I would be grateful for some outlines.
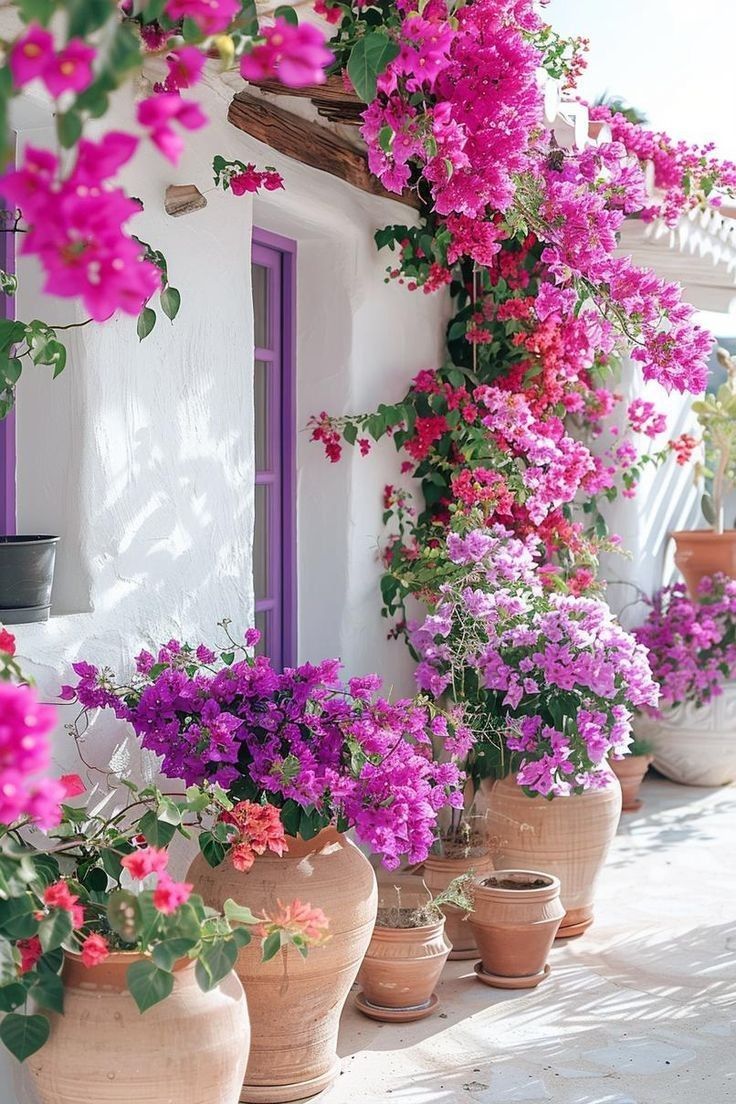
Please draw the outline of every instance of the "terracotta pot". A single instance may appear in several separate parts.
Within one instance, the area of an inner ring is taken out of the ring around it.
[[[623,812],[637,811],[642,805],[639,795],[640,787],[653,759],[651,754],[643,755],[628,755],[621,760],[610,759],[610,765],[621,786],[623,803],[622,808]]]
[[[175,971],[174,990],[169,997],[141,1014],[126,987],[126,968],[142,956],[118,952],[96,967],[86,969],[77,956],[67,956],[63,969],[65,989],[64,1015],[46,1011],[52,1026],[48,1042],[26,1062],[41,1104],[200,1104],[237,1104],[248,1054],[250,1033],[246,1000],[240,981],[232,972],[213,990],[204,994],[196,983],[194,965],[188,962]]]
[[[327,828],[310,841],[289,838],[289,851],[281,858],[270,852],[258,858],[248,873],[237,872],[228,860],[213,870],[200,855],[191,866],[188,877],[207,904],[220,909],[228,897],[248,906],[256,913],[273,913],[279,900],[285,903],[297,898],[323,910],[329,920],[331,937],[323,946],[311,949],[305,960],[294,948],[287,948],[263,965],[258,939],[240,951],[235,968],[248,994],[252,1033],[251,1052],[240,1100],[248,1102],[284,1102],[315,1095],[330,1084],[340,1072],[336,1048],[340,1015],[370,941],[377,910],[377,889],[372,867],[357,847],[334,828]]]
[[[537,871],[496,870],[490,879],[479,880],[473,891],[475,908],[468,918],[479,949],[481,960],[475,974],[486,984],[500,988],[534,988],[548,973],[547,959],[565,912],[560,900],[560,883],[558,878]]]
[[[699,582],[705,577],[719,572],[736,579],[736,530],[728,530],[720,535],[712,530],[677,531],[671,534],[676,546],[674,561],[684,578],[691,596],[696,596]]]
[[[444,917],[435,923],[416,928],[390,928],[376,925],[358,977],[361,992],[357,1000],[358,1008],[378,1020],[406,1022],[421,1019],[435,1010],[438,1004],[434,991],[451,948],[444,931],[445,922]]]
[[[653,763],[657,770],[673,781],[686,785],[701,786],[720,786],[736,781],[736,682],[723,683],[722,693],[700,708],[688,702],[665,710],[660,718],[637,717],[634,722],[636,734],[649,743],[653,751]]]
[[[558,933],[559,938],[581,934],[593,922],[593,905],[596,883],[618,825],[622,802],[621,786],[610,771],[608,786],[578,795],[547,800],[541,797],[529,798],[511,777],[494,782],[490,791],[489,850],[495,869],[526,869],[542,871],[559,878],[561,885],[561,900],[566,913]]]
[[[433,897],[445,889],[455,878],[472,871],[480,877],[488,876],[494,868],[490,856],[486,855],[464,858],[448,858],[432,855],[425,860],[423,867],[424,882]],[[449,958],[453,960],[477,958],[477,948],[474,936],[465,914],[458,908],[449,905],[442,908],[446,919],[445,933],[452,947]]]

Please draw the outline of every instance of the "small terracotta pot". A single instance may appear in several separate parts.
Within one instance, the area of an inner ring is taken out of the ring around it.
[[[477,881],[473,890],[474,910],[468,918],[480,952],[481,961],[476,968],[477,977],[486,984],[500,988],[533,988],[548,974],[547,958],[565,913],[560,900],[560,883],[558,878],[541,872],[514,870],[499,870],[488,879]]]
[[[392,928],[376,926],[358,977],[361,992],[357,1000],[358,1008],[373,1018],[390,1022],[406,1022],[421,1019],[436,1009],[438,1003],[434,991],[451,948],[444,931],[445,922],[444,917],[435,923],[416,928]]]
[[[490,783],[489,850],[495,869],[522,869],[539,870],[559,878],[561,885],[561,900],[566,913],[558,933],[558,939],[582,934],[593,921],[593,906],[596,883],[619,823],[622,800],[621,788],[611,771],[606,787],[571,796],[561,796],[548,800],[540,796],[528,797],[512,776]]]
[[[134,1100],[143,1104],[175,1101],[179,1104],[237,1104],[248,1055],[250,1033],[246,998],[238,978],[232,972],[207,994],[196,983],[194,963],[184,963],[174,974],[174,988],[171,995],[142,1014],[127,989],[126,974],[129,965],[143,957],[133,953],[114,953],[101,965],[87,969],[77,955],[67,955],[63,969],[64,1015],[45,1011],[52,1027],[47,1043],[26,1061],[41,1104],[130,1104]]]
[[[696,597],[699,583],[705,577],[721,573],[736,579],[736,530],[728,530],[720,535],[712,530],[693,530],[691,531],[678,531],[671,534],[676,546],[674,561],[684,578],[691,596]]]
[[[340,1066],[336,1048],[340,1016],[371,939],[377,908],[377,891],[374,871],[365,856],[346,836],[330,826],[310,841],[289,837],[287,853],[280,857],[270,852],[258,857],[248,873],[238,872],[228,859],[213,870],[200,855],[190,868],[188,877],[207,904],[221,910],[228,897],[248,906],[257,914],[273,914],[279,904],[297,899],[323,910],[329,921],[330,940],[310,950],[305,960],[293,947],[286,947],[267,963],[262,963],[260,943],[257,939],[240,950],[235,968],[248,994],[252,1032],[251,1051],[241,1096],[243,1102],[283,1102],[303,1099],[324,1090],[339,1074]]]
[[[455,878],[472,871],[481,878],[487,876],[492,872],[493,864],[488,854],[474,857],[448,858],[432,855],[425,860],[423,867],[424,882],[433,897],[447,888]],[[477,948],[473,933],[464,912],[454,906],[446,905],[442,910],[446,918],[445,933],[452,947],[448,957],[452,960],[477,958]]]
[[[651,754],[643,755],[628,755],[621,760],[611,759],[610,765],[621,786],[622,792],[622,812],[633,812],[641,808],[642,803],[639,797],[640,787],[653,759]]]

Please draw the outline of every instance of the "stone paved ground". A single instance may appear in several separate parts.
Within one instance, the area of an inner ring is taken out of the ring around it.
[[[373,1023],[349,1005],[344,1014],[340,1048],[344,1071],[337,1084],[316,1100],[325,1104],[592,1104],[736,1104],[736,787],[719,790],[682,787],[654,777],[644,784],[644,809],[624,817],[599,888],[596,923],[583,938],[554,946],[551,977],[537,990],[515,993],[492,990],[473,980],[472,963],[448,963],[440,988],[441,1014],[418,1024],[401,1026]]]

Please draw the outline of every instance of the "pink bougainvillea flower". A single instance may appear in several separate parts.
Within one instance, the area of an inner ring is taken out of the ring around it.
[[[74,168],[73,179],[75,183],[98,186],[100,182],[111,179],[133,156],[137,148],[139,140],[132,135],[117,131],[109,131],[97,142],[82,138],[77,147],[77,160]]]
[[[265,43],[255,46],[252,51],[243,57],[241,63],[241,73],[245,79],[255,81],[273,78],[290,87],[298,87],[315,83],[322,83],[326,80],[324,69],[334,61],[334,54],[326,47],[324,36],[320,30],[304,22],[295,27],[279,16],[273,26],[262,29]]]
[[[322,909],[314,907],[309,903],[304,904],[300,900],[296,899],[289,904],[284,904],[277,899],[278,909],[273,915],[265,915],[266,927],[271,930],[282,929],[290,934],[301,936],[307,943],[318,944],[326,941],[329,937],[328,933],[329,921]]]
[[[20,954],[21,960],[19,967],[19,973],[24,974],[33,969],[36,964],[43,954],[43,950],[38,936],[35,935],[27,939],[20,940],[16,943],[16,947]]]
[[[9,65],[14,85],[18,88],[41,76],[53,51],[53,36],[38,24],[31,24],[23,35],[16,40],[11,48],[9,58]]]
[[[14,635],[5,628],[4,627],[0,629],[0,650],[8,655],[12,656],[15,655],[16,647],[16,641]]]
[[[93,78],[92,64],[97,52],[81,40],[74,39],[59,53],[51,56],[42,73],[43,80],[52,96],[57,98],[67,91],[79,93],[89,87]]]
[[[166,15],[174,21],[189,19],[196,23],[202,33],[206,35],[212,35],[225,30],[241,10],[241,0],[168,0],[165,9]]]
[[[340,22],[344,10],[339,4],[331,3],[327,0],[315,0],[313,7],[315,13],[325,18],[328,23],[333,24]]]
[[[82,944],[81,951],[81,955],[82,961],[85,967],[90,968],[94,967],[102,963],[109,957],[110,951],[108,942],[102,935],[94,933],[87,936]]]
[[[167,87],[172,89],[189,88],[200,80],[205,62],[205,56],[200,50],[193,46],[183,46],[176,49],[168,56],[167,61],[168,70]]]
[[[234,195],[240,196],[248,192],[254,193],[258,191],[262,184],[262,173],[256,169],[254,165],[249,164],[243,172],[237,174],[230,179],[230,187]]]
[[[137,115],[138,122],[148,130],[151,140],[170,162],[177,163],[184,148],[183,140],[170,124],[177,122],[187,130],[197,130],[207,124],[207,118],[198,105],[184,100],[175,92],[166,92],[149,97],[139,104]]]
[[[70,798],[86,792],[86,787],[81,777],[77,774],[69,774],[60,777],[59,781],[64,791],[64,798]]]
[[[44,903],[50,907],[60,908],[67,910],[71,910],[74,904],[78,901],[78,897],[72,893],[67,883],[63,880],[59,880],[46,888],[43,893],[43,897]]]
[[[251,868],[257,856],[269,850],[281,856],[287,849],[284,827],[278,809],[270,804],[263,805],[248,801],[238,802],[231,810],[222,813],[220,819],[237,827],[238,835],[234,837],[230,857],[235,868],[245,872]]]
[[[157,910],[167,915],[172,914],[177,908],[188,900],[194,885],[187,883],[178,883],[172,880],[166,873],[162,873],[159,877],[157,886],[153,894],[153,904]]]
[[[168,861],[168,852],[164,849],[160,849],[154,846],[149,846],[125,856],[121,859],[121,865],[128,870],[133,878],[140,880],[153,873],[162,873],[166,868]]]

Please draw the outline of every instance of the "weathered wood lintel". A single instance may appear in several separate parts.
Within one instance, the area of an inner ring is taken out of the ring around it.
[[[228,119],[234,126],[281,153],[311,167],[328,173],[367,193],[384,198],[388,198],[416,209],[420,206],[417,197],[409,191],[400,196],[387,191],[369,171],[365,155],[317,123],[296,116],[278,107],[244,93],[238,93],[230,104]]]

